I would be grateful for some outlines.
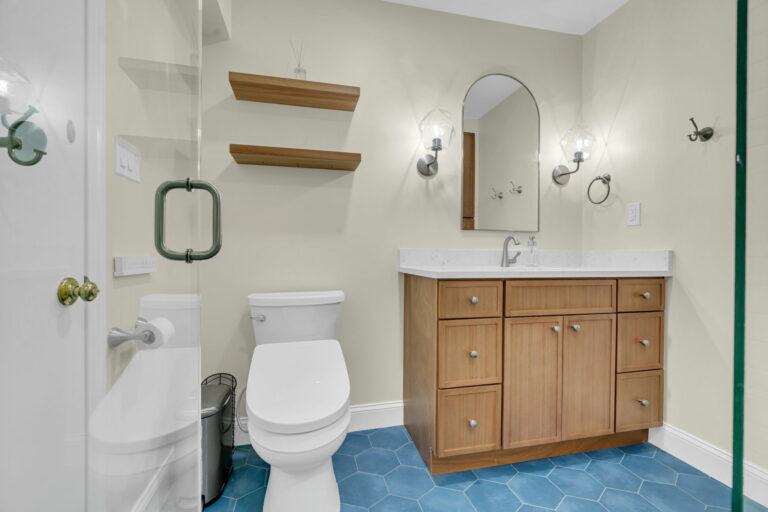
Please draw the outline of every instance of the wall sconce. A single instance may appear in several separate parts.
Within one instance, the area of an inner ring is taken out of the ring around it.
[[[575,170],[571,171],[566,165],[560,165],[555,168],[552,173],[552,177],[555,182],[560,185],[567,185],[570,179],[570,175],[579,171],[581,163],[589,159],[595,143],[595,138],[587,128],[581,125],[577,125],[569,130],[565,135],[561,141],[561,147],[566,158],[577,164]]]
[[[422,177],[429,179],[434,177],[437,173],[439,169],[438,162],[438,152],[444,148],[449,146],[454,134],[454,129],[449,112],[443,109],[437,108],[426,115],[419,125],[423,144],[428,151],[433,151],[435,155],[427,154],[420,158],[417,163],[417,170]]]

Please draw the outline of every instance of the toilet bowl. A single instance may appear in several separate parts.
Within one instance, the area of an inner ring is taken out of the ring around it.
[[[335,327],[344,297],[343,292],[295,292],[275,294],[251,294],[249,300],[256,342],[249,373],[246,400],[250,441],[257,454],[271,465],[264,506],[264,512],[338,512],[340,508],[339,493],[330,459],[345,439],[350,421],[349,396],[350,388],[346,366],[339,342],[335,338]]]

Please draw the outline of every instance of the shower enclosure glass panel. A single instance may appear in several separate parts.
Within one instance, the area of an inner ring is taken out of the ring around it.
[[[768,336],[765,331],[768,320],[768,203],[764,197],[768,187],[768,0],[748,0],[748,26],[746,32],[746,75],[739,78],[746,81],[746,160],[748,164],[746,172],[746,199],[736,206],[746,207],[746,289],[744,352],[745,356],[744,377],[744,414],[743,419],[744,453],[743,476],[745,500],[742,504],[744,511],[766,510],[755,506],[755,501],[768,507]],[[738,443],[739,429],[736,424],[735,433]]]
[[[163,182],[199,178],[201,7],[199,0],[109,0],[106,9],[106,70],[107,254],[109,274],[104,284],[107,294],[107,326],[132,332],[139,317],[162,325],[167,319],[174,327],[153,343],[128,341],[105,351],[106,368],[89,367],[90,372],[106,372],[104,394],[89,403],[88,486],[89,510],[130,511],[182,511],[200,509],[200,435],[199,426],[200,354],[200,300],[197,269],[200,265],[168,260],[159,256],[154,246],[155,192]],[[211,202],[199,192],[182,189],[169,193],[165,217],[166,244],[177,250],[208,248],[210,233],[202,242],[198,232],[201,207]],[[121,261],[129,266],[116,272]]]

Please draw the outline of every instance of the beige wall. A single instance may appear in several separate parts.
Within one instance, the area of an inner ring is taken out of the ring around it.
[[[483,116],[479,121],[479,129],[477,137],[476,204],[476,229],[496,229],[501,230],[513,228],[517,231],[537,231],[539,207],[538,187],[540,178],[538,156],[539,149],[538,110],[528,90],[521,87]],[[522,194],[512,193],[510,179],[523,188]],[[492,199],[492,187],[503,194],[502,199]]]
[[[401,247],[500,248],[504,233],[460,231],[460,140],[462,101],[472,82],[486,74],[499,71],[522,79],[540,103],[542,121],[542,210],[540,243],[542,248],[580,248],[580,188],[555,189],[546,171],[563,160],[557,141],[576,119],[580,97],[580,38],[406,7],[373,0],[234,0],[232,40],[204,47],[202,176],[220,188],[224,202],[224,247],[217,259],[200,264],[203,295],[203,372],[230,371],[245,385],[254,341],[245,299],[250,292],[342,288],[347,296],[339,332],[350,374],[353,404],[402,399],[402,356],[401,281],[397,273],[397,250]],[[362,94],[355,113],[236,101],[226,78],[229,70],[290,77],[293,66],[290,38],[303,39],[308,79],[361,86]],[[230,142],[360,152],[364,161],[355,173],[235,165],[228,152]],[[416,160],[424,153],[417,125],[426,113],[439,106],[450,110],[457,133],[452,145],[440,155],[440,175],[427,183],[416,174]]]
[[[613,176],[614,198],[604,208],[583,202],[583,249],[639,249],[668,248],[675,250],[675,275],[669,282],[667,315],[665,421],[729,451],[731,447],[733,288],[735,108],[735,5],[717,0],[632,0],[585,36],[583,43],[583,116],[601,139],[602,147],[585,168],[585,178],[607,172]],[[700,125],[713,125],[717,135],[708,143],[690,143],[685,135],[692,130],[688,118],[695,115]],[[627,202],[642,202],[642,226],[626,227],[625,212]],[[768,459],[754,461],[768,466]]]

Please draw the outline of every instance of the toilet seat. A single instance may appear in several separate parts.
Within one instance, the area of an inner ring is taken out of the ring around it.
[[[343,355],[338,340],[315,340],[313,341],[289,342],[257,345],[254,351],[249,375],[246,402],[250,424],[256,428],[273,434],[306,434],[332,425],[348,413],[350,385]]]

